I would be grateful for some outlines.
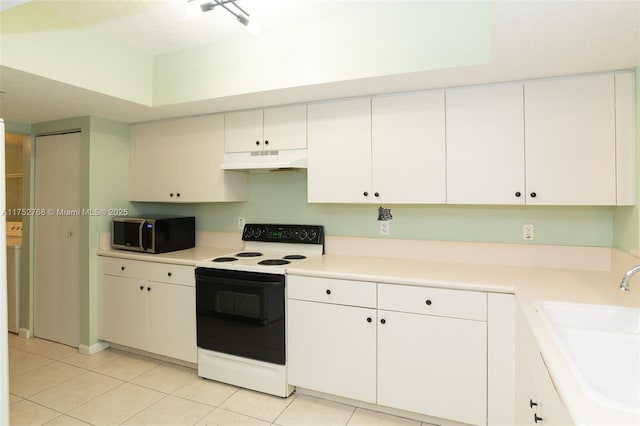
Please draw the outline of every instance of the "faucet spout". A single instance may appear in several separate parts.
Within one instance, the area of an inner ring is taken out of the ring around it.
[[[638,265],[628,270],[625,274],[621,282],[619,287],[621,291],[629,291],[629,282],[633,275],[638,272],[640,271],[640,265]]]

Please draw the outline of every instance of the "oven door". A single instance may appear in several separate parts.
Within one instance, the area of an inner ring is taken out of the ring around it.
[[[285,365],[285,275],[270,274],[196,267],[196,299],[197,341],[198,347],[209,350],[281,365]]]

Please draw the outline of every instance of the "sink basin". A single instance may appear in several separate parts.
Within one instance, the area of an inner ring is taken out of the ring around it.
[[[640,414],[640,309],[610,306],[555,302],[541,302],[536,304],[537,310],[548,328],[582,389],[592,399],[610,408]]]

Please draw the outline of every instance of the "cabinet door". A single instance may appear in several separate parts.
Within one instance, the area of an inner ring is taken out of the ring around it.
[[[174,201],[176,197],[176,169],[185,165],[177,162],[174,155],[175,149],[174,145],[176,136],[175,120],[134,125],[131,129],[131,174],[132,178],[131,197],[132,201]]]
[[[99,339],[140,349],[146,350],[147,346],[147,310],[146,305],[147,299],[145,281],[132,278],[102,275],[99,284],[99,311],[98,334]]]
[[[170,284],[147,281],[148,313],[148,351],[173,358],[195,363],[197,359],[195,300],[195,287]]]
[[[571,426],[573,422],[566,408],[560,398],[539,350],[537,343],[529,328],[523,313],[519,308],[516,312],[516,325],[517,329],[516,338],[516,404],[515,411],[517,425],[533,425],[541,423],[535,421],[536,417],[541,418],[544,425],[561,426]]]
[[[271,150],[279,150],[302,149],[307,148],[307,112],[306,105],[294,105],[290,106],[278,107],[264,109],[264,149]]]
[[[476,425],[486,424],[487,384],[487,334],[485,322],[379,310],[378,315],[378,404]]]
[[[359,98],[311,105],[308,106],[308,202],[366,202],[373,197],[371,186],[371,104],[369,98]]]
[[[353,399],[375,403],[376,399],[376,309],[362,308],[296,300],[288,300],[288,380],[290,384]]]
[[[523,84],[508,84],[504,85],[476,87],[447,90],[446,95],[447,167],[447,202],[451,204],[525,204],[523,92]]]
[[[615,119],[614,74],[607,74],[529,82],[525,84],[525,137],[527,204],[578,205],[616,205]]]
[[[263,109],[252,110],[233,112],[225,114],[225,152],[244,152],[259,151],[263,149]]]
[[[176,123],[178,139],[178,148],[175,153],[175,163],[182,165],[177,168],[177,184],[176,201],[189,202],[224,200],[225,192],[225,173],[220,167],[224,157],[224,115],[213,115],[179,120]]]
[[[376,97],[372,98],[372,188],[375,202],[400,203],[446,203],[445,168],[446,164],[445,153],[445,124],[444,91],[433,91],[408,94]]]

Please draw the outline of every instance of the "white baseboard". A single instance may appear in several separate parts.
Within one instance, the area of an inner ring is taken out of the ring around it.
[[[101,341],[97,343],[90,346],[84,345],[79,345],[79,349],[78,347],[80,353],[86,355],[91,355],[97,353],[106,349],[110,347],[109,343]]]
[[[27,339],[33,337],[31,334],[29,329],[21,328],[19,328],[18,332],[18,336]]]

